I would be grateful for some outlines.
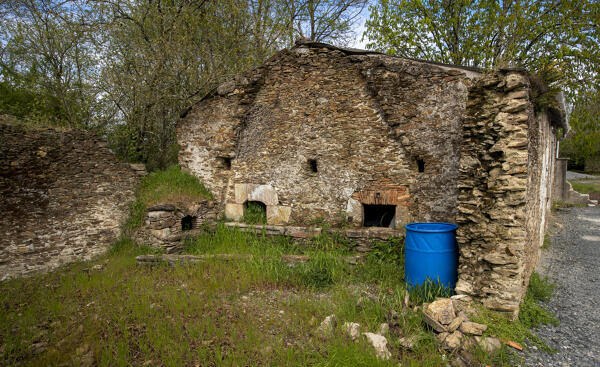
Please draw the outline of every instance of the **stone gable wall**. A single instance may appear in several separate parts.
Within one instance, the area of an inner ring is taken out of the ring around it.
[[[337,224],[348,221],[357,226],[363,225],[361,199],[376,191],[377,197],[397,199],[396,229],[409,221],[455,221],[461,120],[471,79],[462,71],[442,68],[435,65],[375,54],[353,55],[327,48],[297,47],[281,52],[262,66],[219,87],[216,94],[198,104],[178,126],[178,138],[181,148],[179,159],[181,166],[199,177],[214,195],[227,215],[236,219],[243,213],[243,203],[259,191],[274,201],[266,204],[270,224],[308,225],[318,217]],[[425,172],[418,172],[417,159],[424,160]],[[316,160],[318,172],[312,172],[309,160]]]
[[[556,143],[555,133],[546,113],[537,113],[531,100],[529,79],[525,74],[514,72],[496,72],[477,80],[475,85],[470,90],[463,130],[463,141],[460,165],[457,239],[460,251],[458,293],[469,294],[480,298],[487,307],[513,313],[516,317],[520,302],[527,288],[529,278],[538,260],[546,226],[546,215],[550,208],[550,199]]]
[[[104,252],[119,235],[120,226],[128,214],[129,203],[134,200],[134,192],[138,177],[128,164],[119,163],[108,149],[107,144],[92,133],[79,131],[63,131],[45,128],[27,129],[17,125],[0,124],[0,212],[2,216],[0,223],[0,280],[53,269],[65,263],[88,259]]]

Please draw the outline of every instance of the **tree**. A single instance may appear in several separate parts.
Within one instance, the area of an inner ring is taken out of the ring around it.
[[[361,13],[366,7],[368,0],[283,0],[282,3],[288,11],[288,16],[291,26],[296,34],[302,37],[306,37],[317,42],[327,42],[345,45],[352,39],[352,27],[358,19]]]
[[[578,96],[574,106],[573,111],[570,116],[570,122],[572,129],[565,140],[561,145],[561,153],[571,158],[576,165],[583,165],[586,159],[600,155],[600,93],[596,92]]]
[[[44,119],[52,119],[59,123],[65,123],[71,127],[89,126],[92,121],[91,107],[95,99],[95,94],[88,82],[95,71],[92,40],[89,36],[89,25],[83,16],[86,11],[74,3],[70,4],[48,0],[14,0],[2,3],[1,11],[5,14],[11,14],[3,16],[1,36],[3,47],[0,56],[0,68],[4,99],[2,109],[8,112],[29,116],[36,113],[42,114]],[[37,100],[28,100],[18,96],[29,96]]]
[[[380,0],[370,8],[372,14],[366,24],[367,29],[365,35],[370,41],[369,48],[401,56],[489,69],[510,66],[524,67],[532,71],[554,69],[562,74],[561,82],[567,83],[569,92],[574,93],[599,75],[600,59],[598,48],[600,40],[600,29],[598,23],[600,16],[600,2],[586,0]]]

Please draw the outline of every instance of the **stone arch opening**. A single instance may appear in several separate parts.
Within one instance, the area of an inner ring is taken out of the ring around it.
[[[260,201],[246,201],[244,204],[244,213],[242,219],[245,222],[249,224],[267,224],[267,208],[266,204]]]

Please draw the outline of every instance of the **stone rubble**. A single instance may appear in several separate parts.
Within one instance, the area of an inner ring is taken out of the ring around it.
[[[343,326],[343,329],[353,341],[357,340],[360,336],[360,324],[353,322],[345,322]]]
[[[437,340],[441,343],[442,348],[449,351],[462,350],[467,350],[473,343],[477,343],[488,352],[493,352],[501,347],[500,341],[493,337],[480,337],[487,329],[487,325],[477,323],[470,321],[468,315],[464,310],[473,310],[471,297],[460,295],[449,298],[439,298],[431,303],[425,303],[421,306],[421,310],[423,317],[423,321],[435,331]],[[456,316],[455,309],[461,310]]]
[[[384,336],[374,333],[366,332],[362,334],[367,338],[368,342],[372,345],[375,350],[376,355],[379,359],[386,360],[391,359],[391,353],[387,347],[387,340]]]
[[[337,324],[336,316],[333,314],[328,316],[321,322],[321,323],[317,329],[316,333],[319,337],[323,339],[327,339],[333,336],[335,328],[336,328]]]

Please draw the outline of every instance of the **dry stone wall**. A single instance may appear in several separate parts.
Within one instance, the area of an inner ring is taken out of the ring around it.
[[[133,199],[138,176],[128,165],[117,161],[103,140],[92,133],[79,131],[64,131],[44,128],[34,129],[8,124],[0,124],[0,212],[3,216],[0,220],[0,280],[53,269],[63,264],[80,260],[86,260],[105,251],[111,243],[118,238],[120,226],[128,214],[128,205]]]
[[[457,179],[461,135],[460,125],[473,72],[377,54],[357,54],[319,44],[304,44],[279,53],[264,65],[219,87],[214,94],[195,106],[178,127],[178,138],[181,148],[179,159],[181,166],[199,177],[216,197],[222,210],[233,220],[242,216],[244,202],[260,196],[265,197],[269,224],[307,225],[320,217],[331,223],[349,222],[358,227],[363,224],[363,204],[396,205],[394,228],[401,228],[408,221],[454,221],[456,215]]]
[[[554,130],[546,113],[536,113],[531,98],[531,87],[527,74],[515,71],[493,73],[480,78],[470,90],[466,116],[463,125],[463,141],[460,164],[457,239],[460,251],[459,278],[456,288],[457,292],[475,296],[482,300],[487,307],[516,314],[521,300],[527,287],[529,277],[538,259],[546,222],[545,218],[550,206],[550,196],[556,143]]]

